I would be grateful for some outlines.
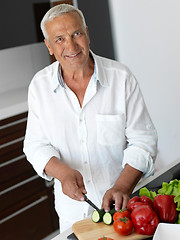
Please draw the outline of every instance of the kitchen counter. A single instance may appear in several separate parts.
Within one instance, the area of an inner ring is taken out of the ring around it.
[[[27,111],[28,107],[27,100],[28,89],[27,87],[23,87],[23,88],[16,89],[12,91],[5,92],[0,94],[0,120],[22,113]]]
[[[72,235],[73,230],[72,232],[72,228],[69,228],[69,229],[58,235],[51,240],[66,240],[67,239],[67,235],[68,237],[71,233]]]
[[[161,182],[160,183],[162,184],[162,181],[166,181],[168,182],[172,179],[169,179],[175,175],[172,174],[179,172],[179,176],[180,174],[180,168],[179,166],[180,162],[180,158],[178,158],[178,159],[174,161],[157,172],[152,176],[147,178],[146,179],[142,181],[138,184],[137,185],[134,190],[134,193],[138,191],[141,188],[145,186],[150,185],[151,187],[156,186],[153,184]],[[67,239],[67,235],[68,237],[72,232],[72,228],[69,228],[69,229],[58,235],[54,238],[51,240],[63,240]],[[166,172],[167,174],[167,179],[166,176]],[[179,177],[178,179],[180,179]]]

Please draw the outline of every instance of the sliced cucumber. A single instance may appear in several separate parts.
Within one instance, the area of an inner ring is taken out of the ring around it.
[[[104,209],[99,209],[101,210],[94,210],[91,217],[92,221],[96,223],[99,222],[103,221],[103,217],[105,213]]]
[[[112,224],[113,222],[113,216],[116,211],[114,207],[113,209],[112,209],[108,212],[105,213],[103,217],[103,222],[108,225]]]

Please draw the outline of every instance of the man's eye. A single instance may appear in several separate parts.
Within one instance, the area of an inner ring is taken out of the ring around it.
[[[76,37],[81,35],[81,32],[78,32],[74,33],[74,36]]]
[[[64,38],[60,37],[55,41],[58,42],[62,42],[64,40],[62,39]]]

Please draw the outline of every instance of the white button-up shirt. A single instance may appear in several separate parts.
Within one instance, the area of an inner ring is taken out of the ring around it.
[[[127,67],[115,61],[100,57],[92,53],[95,64],[95,71],[86,90],[82,107],[80,107],[77,97],[65,83],[63,85],[58,79],[58,71],[59,63],[56,62],[45,68],[35,75],[29,87],[28,101],[29,105],[29,110],[27,128],[24,144],[24,151],[28,160],[40,176],[49,180],[52,178],[44,173],[44,167],[53,155],[62,161],[81,172],[83,177],[88,196],[97,206],[101,206],[102,198],[106,190],[112,187],[126,163],[143,172],[145,177],[153,174],[154,170],[153,162],[156,156],[157,146],[157,134],[148,113],[140,90],[137,81]],[[87,202],[79,202],[71,199],[62,193],[61,183],[55,178],[55,207],[59,216],[64,219],[69,219],[73,222],[86,217],[90,210]]]

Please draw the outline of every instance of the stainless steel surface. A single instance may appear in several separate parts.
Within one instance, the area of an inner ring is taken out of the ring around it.
[[[138,194],[140,188],[145,187],[147,187],[149,190],[156,191],[162,186],[162,182],[168,182],[174,179],[176,179],[180,180],[180,158],[178,158],[178,159],[168,165],[164,167],[160,170],[156,172],[153,176],[151,176],[146,179],[142,179],[139,184],[138,183],[134,190],[132,196]]]

